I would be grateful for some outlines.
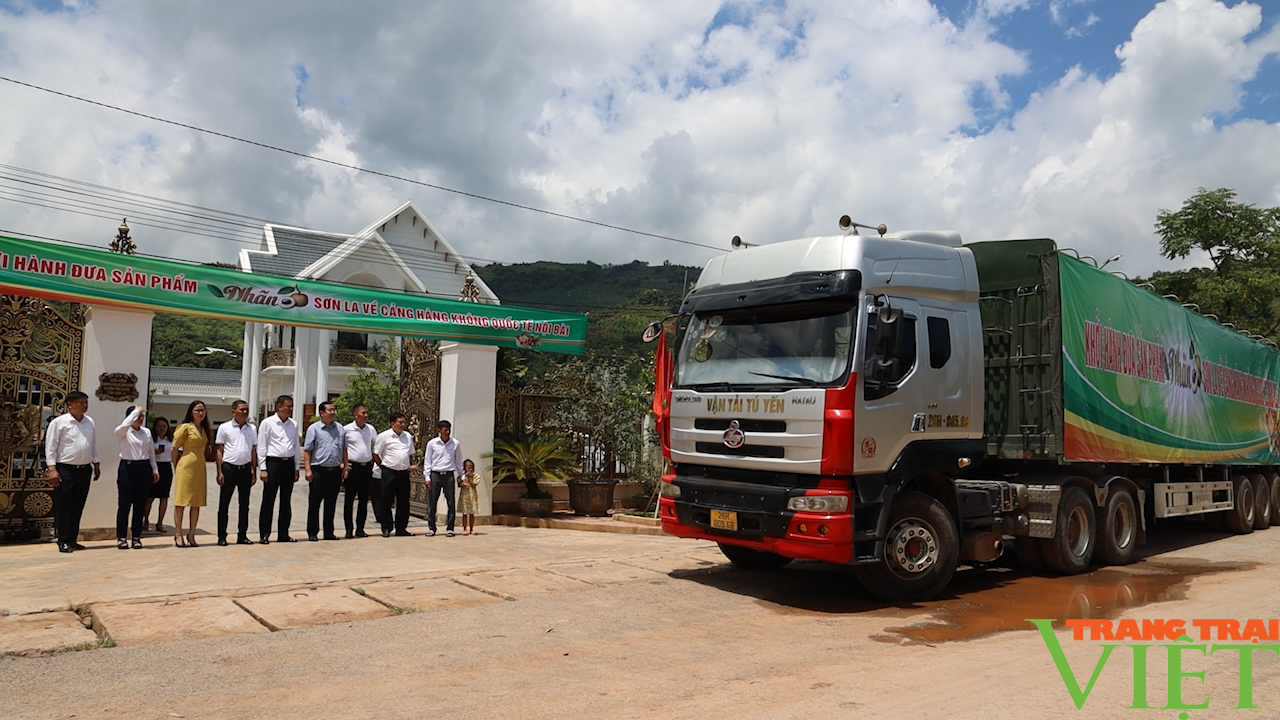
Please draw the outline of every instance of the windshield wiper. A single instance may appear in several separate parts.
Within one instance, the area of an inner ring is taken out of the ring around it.
[[[684,386],[679,389],[689,389],[698,391],[715,392],[731,392],[735,389],[729,382],[714,382],[712,383],[703,383]]]
[[[776,379],[791,381],[796,382],[811,387],[818,386],[818,381],[806,377],[783,375],[755,372],[750,372],[749,374]]]

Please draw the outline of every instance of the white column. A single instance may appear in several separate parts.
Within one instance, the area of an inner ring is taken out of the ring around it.
[[[261,385],[263,358],[263,350],[265,335],[265,326],[260,323],[251,323],[252,327],[251,340],[251,348],[245,360],[249,366],[250,380],[248,389],[243,398],[249,403],[250,411],[256,420],[262,420],[258,416],[261,397]]]
[[[256,323],[246,322],[243,335],[242,349],[240,353],[242,361],[242,372],[240,397],[245,398],[249,396],[252,383],[254,365],[252,363],[253,342],[254,334],[253,328]],[[256,409],[251,404],[251,413],[256,414]]]
[[[89,395],[90,406],[87,414],[94,419],[96,447],[101,467],[101,478],[92,484],[80,526],[86,537],[114,538],[118,495],[115,483],[119,461],[119,446],[113,431],[125,414],[124,409],[131,405],[145,404],[149,380],[149,365],[153,312],[129,310],[91,305],[87,312],[80,389]],[[96,395],[102,373],[133,374],[137,376],[138,399],[120,402],[100,400]]]
[[[331,330],[316,330],[318,347],[315,383],[315,400],[318,414],[319,404],[328,398],[328,379],[330,364],[329,358],[330,348],[335,335]]]
[[[452,343],[441,343],[441,367],[440,419],[451,421],[453,434],[460,442],[463,456],[473,460],[481,477],[488,479],[491,460],[481,457],[493,451],[493,438],[497,347]],[[492,488],[487,480],[478,486],[479,515],[492,515]],[[434,434],[434,428],[423,430]]]
[[[309,328],[297,327],[294,339],[294,384],[292,394],[295,405],[295,417],[300,427],[304,422],[301,416],[308,397],[310,388],[307,376],[308,363],[311,343],[310,339],[313,331]]]

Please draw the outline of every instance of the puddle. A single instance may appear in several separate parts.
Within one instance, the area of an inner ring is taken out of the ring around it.
[[[1033,629],[1026,618],[1056,618],[1055,627],[1062,627],[1064,619],[1110,619],[1134,608],[1161,602],[1184,599],[1193,579],[1220,573],[1247,570],[1257,566],[1251,563],[1201,563],[1164,560],[1143,562],[1124,568],[1105,568],[1072,577],[1044,577],[1023,575],[1020,571],[1001,569],[958,572],[948,592],[949,598],[917,604],[910,613],[911,617],[925,611],[931,618],[924,622],[885,628],[884,633],[871,636],[873,640],[897,644],[933,644],[974,639],[1001,632]],[[872,613],[905,616],[902,608],[886,608]],[[999,579],[1002,573],[1007,573],[1008,580]]]

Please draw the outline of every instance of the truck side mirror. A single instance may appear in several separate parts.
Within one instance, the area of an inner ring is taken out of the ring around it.
[[[657,339],[663,333],[664,327],[664,321],[655,321],[647,326],[642,333],[642,341],[645,343],[650,343]]]
[[[886,307],[880,307],[876,315],[876,354],[883,358],[891,357],[897,354],[901,343],[902,321],[904,314],[901,308]]]

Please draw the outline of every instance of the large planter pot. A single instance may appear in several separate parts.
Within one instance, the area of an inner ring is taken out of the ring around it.
[[[549,517],[553,511],[554,505],[554,498],[542,499],[520,498],[519,503],[522,514],[528,517]]]
[[[613,498],[616,481],[612,479],[600,478],[576,478],[568,481],[570,507],[577,515],[586,516],[607,516],[613,505]]]

